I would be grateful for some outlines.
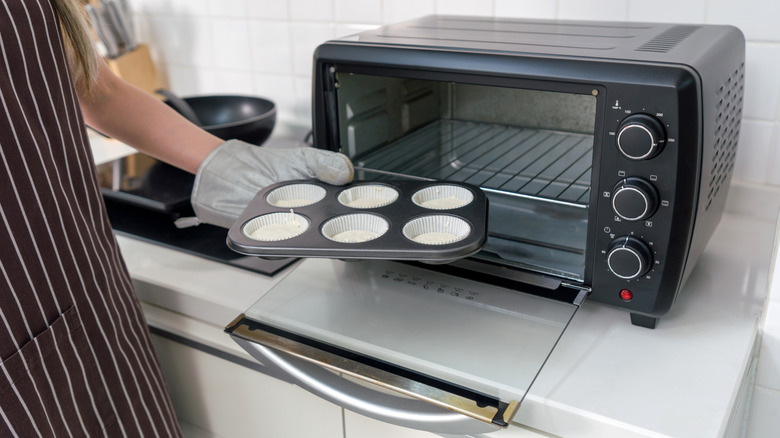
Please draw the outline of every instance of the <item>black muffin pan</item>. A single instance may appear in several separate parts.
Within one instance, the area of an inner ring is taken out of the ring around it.
[[[412,260],[433,263],[445,263],[474,254],[484,246],[487,238],[488,199],[478,187],[463,183],[407,180],[375,181],[356,181],[344,186],[332,186],[316,180],[298,180],[274,184],[260,191],[245,209],[228,233],[227,244],[233,250],[241,254],[268,258],[307,257],[345,259],[369,259]]]

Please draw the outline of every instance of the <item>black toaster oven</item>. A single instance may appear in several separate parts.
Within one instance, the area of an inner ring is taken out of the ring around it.
[[[539,277],[554,278],[575,289],[589,291],[590,299],[629,310],[633,324],[652,327],[670,308],[722,215],[733,168],[740,128],[743,93],[745,43],[742,33],[732,26],[523,20],[456,16],[431,16],[326,42],[315,51],[313,79],[313,139],[316,147],[342,151],[355,162],[360,179],[410,177],[467,182],[483,188],[490,202],[488,242],[479,254],[455,266],[463,276],[470,272],[499,279]]]

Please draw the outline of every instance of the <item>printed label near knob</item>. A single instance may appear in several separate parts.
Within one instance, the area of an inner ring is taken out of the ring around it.
[[[652,116],[645,114],[634,114],[625,118],[618,127],[617,142],[617,147],[624,156],[632,160],[642,160],[649,159],[660,153],[666,140],[666,136],[664,127],[659,120]]]
[[[616,239],[612,242],[607,253],[607,264],[610,271],[615,275],[620,278],[628,280],[634,279],[642,276],[648,272],[652,263],[652,253],[646,244],[641,240],[632,236],[625,236]]]
[[[622,180],[613,188],[612,195],[612,206],[613,210],[620,218],[630,221],[638,221],[646,219],[653,215],[657,209],[659,196],[654,186],[649,182],[641,178],[635,177],[629,177]]]

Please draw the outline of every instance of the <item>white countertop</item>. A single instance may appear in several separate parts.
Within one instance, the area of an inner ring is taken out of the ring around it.
[[[93,159],[96,164],[101,164],[131,155],[137,152],[135,149],[111,138],[103,136],[92,129],[88,129],[88,135],[93,155]]]
[[[662,318],[654,331],[626,324],[627,315],[618,310],[594,303],[586,303],[575,318],[534,385],[529,396],[535,403],[526,403],[515,420],[553,433],[571,437],[584,418],[598,418],[608,423],[622,437],[658,434],[679,437],[713,437],[726,435],[735,401],[750,368],[765,298],[775,231],[774,224],[749,218],[726,214],[695,270],[669,314]]]
[[[749,375],[768,282],[776,225],[764,215],[757,218],[727,213],[678,300],[654,331],[632,326],[627,312],[596,303],[585,303],[543,369],[514,420],[547,433],[569,437],[621,437],[644,436],[707,437],[725,436],[732,424],[739,393]],[[249,357],[222,332],[223,327],[249,307],[284,276],[284,271],[272,278],[120,235],[118,240],[150,324],[176,333],[237,356]],[[128,153],[121,145],[110,156]],[[742,211],[745,196],[736,200]]]

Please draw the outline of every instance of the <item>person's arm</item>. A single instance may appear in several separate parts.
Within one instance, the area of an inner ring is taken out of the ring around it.
[[[115,76],[104,62],[100,62],[98,80],[89,94],[81,93],[79,100],[86,124],[104,134],[112,137],[145,153],[189,172],[196,173],[202,162],[223,140],[194,125],[158,99]]]
[[[86,124],[145,153],[196,175],[190,202],[199,221],[229,228],[260,189],[278,181],[311,178],[316,178],[327,183],[341,185],[351,182],[355,173],[351,161],[343,154],[313,148],[303,142],[289,142],[293,147],[260,147],[237,140],[224,141],[190,122],[156,98],[116,77],[105,63],[101,62],[97,82],[89,93],[81,93],[79,99]]]

